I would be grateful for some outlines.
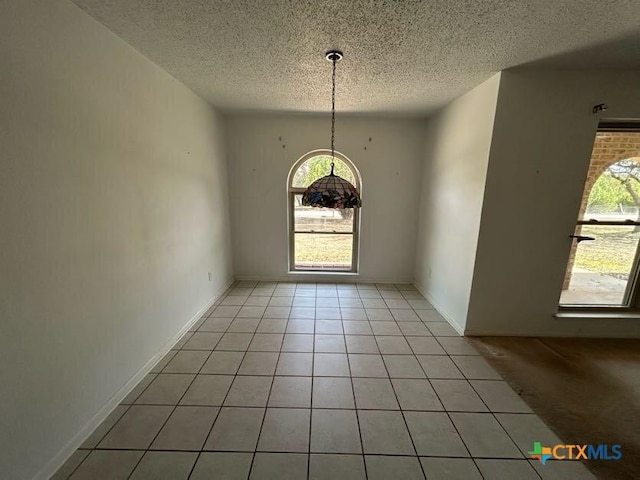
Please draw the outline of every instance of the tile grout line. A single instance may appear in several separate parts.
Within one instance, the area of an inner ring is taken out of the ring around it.
[[[431,381],[423,367],[421,363],[419,363],[425,374],[430,385],[436,396],[442,405],[445,413],[450,422],[468,453],[471,460],[476,468],[479,475],[484,479],[484,476],[477,463],[475,457],[471,453],[467,444],[461,434],[458,428],[453,421],[451,417],[450,412],[446,407],[440,396],[437,391],[434,387]],[[464,374],[459,368],[457,364],[451,358],[450,354],[445,350],[446,357],[454,364],[455,368],[459,371],[462,378],[468,382],[467,378]]]
[[[252,459],[247,477],[250,478],[255,463],[255,459],[257,455],[259,443],[262,432],[267,415],[268,410],[269,406],[269,402],[273,388],[275,378],[275,374],[280,358],[282,348],[284,341],[284,333],[278,352],[278,357],[274,368],[274,372],[271,378],[271,382],[268,395],[267,395],[265,404],[264,409],[264,413],[256,441],[256,445],[255,445]],[[256,332],[254,332],[252,339],[247,346],[247,350],[244,354],[248,353],[249,349],[254,338],[255,338]],[[264,313],[260,320],[260,323],[264,317]],[[269,297],[272,298],[273,294]],[[241,364],[238,370],[239,371]],[[285,330],[286,332],[286,325]],[[266,313],[266,307],[265,310]],[[288,326],[288,320],[287,323]]]
[[[224,398],[221,405],[220,410],[221,412],[225,405],[228,396],[238,376],[241,367],[245,359],[252,341],[255,337],[257,327],[256,327],[243,353],[243,356],[233,377],[234,377]],[[247,477],[248,479],[250,475],[254,464],[259,437],[266,414],[266,405],[265,405],[263,414],[262,419],[260,431],[256,440],[256,445],[252,453],[252,457]],[[230,324],[231,325],[236,318],[241,309],[239,309],[234,318]],[[215,425],[215,421],[212,426],[207,441]],[[251,291],[255,290],[254,286]],[[268,396],[267,401],[268,403]],[[206,446],[206,439],[205,444]]]
[[[202,445],[197,455],[196,460],[192,466],[192,467],[187,478],[190,478],[192,475],[204,450],[205,445],[211,434],[216,423],[222,412],[223,406],[230,391],[236,376],[234,374],[234,378],[228,388],[221,402],[217,413],[209,429],[209,431],[205,437]],[[215,351],[215,347],[218,345],[233,323],[235,316],[225,330],[222,335],[220,339],[216,344],[210,355],[204,363],[200,370],[201,371],[204,366]],[[244,359],[244,354],[236,371],[236,374],[239,369],[241,364]]]
[[[360,420],[358,412],[358,408],[355,393],[355,389],[353,383],[353,376],[351,368],[349,355],[347,351],[346,357],[349,370],[349,376],[354,404],[354,408],[360,441],[360,444],[362,452],[362,460],[364,465],[365,475],[365,479],[369,480],[368,479],[368,469],[367,469],[365,452],[364,443],[362,437],[362,433],[360,424]],[[345,349],[346,347],[346,341],[345,343]]]
[[[180,405],[180,403],[197,378],[199,373],[211,356],[217,345],[222,340],[222,334],[215,344],[213,348],[200,367],[199,367],[192,380],[178,400],[158,431],[145,450],[145,453],[140,458],[127,478],[130,479],[142,461],[149,451],[153,451],[151,447],[169,421],[169,420],[176,411]],[[212,424],[214,424],[222,408],[219,408],[214,417]],[[201,322],[197,329],[189,338],[193,337],[193,334],[197,333],[203,322]],[[175,355],[168,364],[164,366],[161,372],[161,374],[164,370],[175,357]],[[199,456],[199,453],[192,468],[194,468]],[[205,437],[201,449],[206,441]],[[179,353],[182,349],[178,349]]]
[[[137,399],[141,397],[144,393],[163,371],[166,366],[172,361],[175,356],[181,349],[177,349],[176,353],[169,360],[166,365],[163,366],[158,373],[155,373],[155,378],[134,398],[133,398],[131,403],[127,405],[127,408],[120,417],[105,433],[96,443],[95,446],[89,449],[89,453],[72,471],[67,478],[70,478],[78,469],[84,462],[93,451],[102,449],[97,448],[100,444],[122,419],[126,413],[130,411],[133,406],[138,405],[135,403]],[[188,331],[178,340],[174,346],[181,342],[186,335],[190,333],[189,339],[198,331],[202,324],[204,319],[210,317],[202,317],[195,323],[199,325],[195,331]],[[177,407],[176,405],[163,424],[154,438],[149,445],[150,447],[153,442],[162,429],[166,424],[166,423]],[[140,463],[144,457],[148,449],[144,449],[145,452],[140,458],[132,470],[128,478],[133,474]],[[191,385],[197,376],[197,373],[194,378],[187,388],[183,394],[182,399],[184,395]],[[212,355],[209,355],[203,364],[208,360],[208,358]],[[220,300],[221,300],[227,296],[223,295]],[[160,359],[159,363],[164,359]],[[215,303],[212,307],[216,306]],[[111,448],[106,450],[112,450]],[[216,342],[216,346],[217,344],[219,342]],[[122,403],[118,405],[123,405]],[[170,351],[172,350],[174,349],[170,349]],[[148,373],[151,374],[151,372]],[[215,418],[214,421],[215,424]],[[195,461],[194,464],[195,467]],[[216,417],[217,419],[217,414]]]
[[[147,452],[151,451],[150,448],[153,444],[153,442],[157,439],[161,432],[167,424],[169,420],[178,408],[180,400],[182,399],[197,377],[197,374],[196,374],[185,390],[176,404],[177,405],[162,405],[164,406],[173,407],[171,411],[165,420],[162,425],[144,450],[145,453],[142,455],[126,479],[130,479],[133,474],[142,461],[142,460],[147,454]]]
[[[529,462],[525,459],[519,459],[489,456],[465,457],[446,455],[424,455],[404,454],[382,453],[368,454],[372,456],[389,457],[412,458],[435,458],[458,459],[466,459],[477,458],[483,460],[513,461],[518,462]],[[109,452],[119,451],[122,452],[148,452],[176,452],[180,453],[184,452],[189,453],[244,453],[248,454],[252,453],[245,450],[199,450],[195,449],[175,450],[167,449],[147,450],[140,448],[111,448],[109,449],[94,449],[98,451]],[[263,450],[257,453],[269,453],[306,455],[306,452],[294,451]],[[355,455],[360,456],[361,454],[345,452],[315,452],[314,455],[338,455],[351,456]],[[581,460],[564,460],[564,462],[578,464],[582,464]],[[257,409],[260,407],[236,407],[243,408]],[[560,462],[560,460],[554,460],[553,463]]]
[[[387,365],[385,361],[384,362],[384,357],[381,352],[382,362],[387,373],[388,379],[390,385],[396,401],[406,429],[408,435],[415,453],[416,462],[417,461],[424,478],[427,478],[419,456],[415,442],[408,425],[404,410],[403,410],[394,385]],[[404,338],[407,343],[412,351],[413,350],[403,334],[402,338]],[[394,316],[394,322],[398,328],[397,321]],[[413,358],[418,361],[416,356],[414,352]],[[426,372],[425,375],[426,378]]]
[[[410,344],[410,347],[414,353],[420,367],[425,375],[425,377],[431,388],[441,404],[443,408],[443,410],[468,453],[470,458],[473,462],[480,476],[484,479],[484,476],[481,471],[456,425],[455,424],[452,419],[449,412],[437,391],[434,387],[422,364],[418,361],[417,355]],[[433,337],[443,350],[449,359],[467,382],[469,381],[464,374],[452,360],[450,355],[438,340],[435,334]],[[421,462],[419,462],[423,471],[426,478],[426,472],[425,472]],[[425,323],[421,318],[421,324]],[[427,325],[426,328],[431,331]],[[413,311],[417,314],[415,311],[412,306]]]
[[[315,354],[315,342],[317,326],[316,311],[317,313],[317,285],[314,287],[315,293],[313,297],[314,301],[314,312],[311,357],[312,361],[311,376],[311,392],[309,414],[309,429],[307,455],[307,479],[310,479],[311,469],[311,443],[312,429],[313,407],[313,392],[314,376]],[[293,309],[293,304],[295,301],[295,291],[293,299],[294,298],[291,309]]]
[[[523,452],[506,429],[499,420],[493,411],[474,387],[465,373],[459,370],[463,377],[463,379],[477,396],[487,409],[487,412],[452,411],[447,409],[447,412],[460,413],[490,414],[513,444],[515,445],[518,451],[522,454],[524,461],[528,461],[525,452]],[[437,342],[441,345],[446,354],[456,366],[459,369],[451,357],[452,355],[459,356],[479,356],[483,358],[479,355],[469,354],[466,355],[462,354],[451,354],[442,344],[437,337],[435,337]],[[477,463],[476,458],[485,458],[483,457],[478,457],[470,456],[482,476],[482,473],[479,466]],[[459,432],[456,425],[450,417],[451,421],[466,447],[466,444],[462,436]],[[519,461],[523,459],[509,459],[502,457],[498,457],[503,460],[514,460]],[[540,475],[536,470],[532,468],[540,479]],[[499,379],[494,381],[500,381]]]
[[[373,326],[370,319],[366,309],[365,310],[365,315],[367,318],[367,322],[372,333],[376,347],[386,371],[388,376],[390,375],[387,368],[374,331]],[[357,404],[356,405],[356,415],[358,422],[358,427],[360,435],[360,439],[362,444],[363,457],[363,461],[365,469],[365,475],[368,480],[368,471],[367,467],[365,451],[363,442],[362,437],[362,433],[360,429],[360,421],[358,413]],[[405,426],[407,429],[407,433],[411,439],[415,454],[417,459],[417,452],[406,423],[405,419]],[[353,385],[353,375],[351,375],[351,380],[354,397],[354,402],[356,401],[355,396],[355,388]],[[394,391],[394,396],[396,396],[396,402],[398,402],[398,407],[401,408],[394,390],[392,385],[392,391]],[[363,299],[360,296],[360,302],[364,305]],[[350,363],[350,358],[347,352],[347,358]],[[376,291],[381,295],[377,288],[376,287]],[[382,300],[386,305],[386,301]],[[391,385],[391,381],[389,377],[389,381]]]
[[[307,479],[309,479],[311,474],[311,442],[312,438],[313,418],[313,391],[315,380],[314,374],[315,358],[315,345],[316,325],[316,321],[314,316],[313,327],[313,343],[311,355],[311,387],[310,406],[309,429],[309,440],[307,460]]]

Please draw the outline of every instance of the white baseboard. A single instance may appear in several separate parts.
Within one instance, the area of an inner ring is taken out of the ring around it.
[[[193,315],[174,337],[170,340],[126,383],[81,429],[33,478],[33,480],[48,480],[68,459],[133,389],[170,350],[182,337],[222,295],[234,282],[233,278],[227,281],[226,286],[217,293],[201,308]]]
[[[413,284],[413,280],[401,279],[384,279],[367,277],[363,277],[358,274],[346,273],[297,272],[293,273],[287,273],[277,276],[268,275],[270,276],[238,276],[235,278],[239,281],[285,282],[302,282],[306,281],[313,282],[344,283],[382,283],[405,284]]]
[[[444,319],[462,336],[468,335],[468,332],[465,332],[464,328],[445,310],[437,303],[429,293],[425,292],[425,288],[421,285],[415,282],[414,283],[415,287],[427,300]]]

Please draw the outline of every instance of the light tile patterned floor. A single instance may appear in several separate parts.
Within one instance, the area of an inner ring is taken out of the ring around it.
[[[526,458],[535,440],[547,445],[561,443],[465,339],[460,337],[411,285],[395,285],[238,282],[176,345],[83,444],[53,478],[80,480],[154,479],[345,479],[510,480],[585,480],[594,478],[580,462],[550,462],[544,466]]]

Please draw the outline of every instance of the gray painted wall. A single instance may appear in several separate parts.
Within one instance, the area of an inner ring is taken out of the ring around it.
[[[420,187],[421,191],[415,277],[416,285],[446,318],[461,332],[465,329],[473,276],[478,235],[481,219],[485,183],[500,76],[497,74],[471,91],[447,105],[429,121],[423,158],[425,165]]]
[[[229,118],[229,145],[230,191],[235,273],[238,278],[311,280],[307,274],[288,274],[287,180],[290,169],[297,160],[310,151],[330,147],[330,121],[328,116],[282,115],[240,115]],[[363,206],[361,210],[360,275],[355,278],[344,274],[315,277],[330,281],[341,280],[411,282],[414,275],[416,228],[424,123],[418,120],[356,118],[338,116],[336,126],[336,148],[353,162],[361,174]]]
[[[143,369],[232,278],[227,191],[227,171],[222,120],[208,104],[70,2],[56,0],[4,1],[0,21],[0,61],[3,71],[0,77],[0,269],[0,420],[0,477],[15,479],[48,478],[94,424],[123,393],[122,388]]]

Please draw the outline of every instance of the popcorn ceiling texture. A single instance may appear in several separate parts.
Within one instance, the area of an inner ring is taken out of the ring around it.
[[[423,114],[476,86],[497,71],[517,65],[607,42],[635,32],[640,21],[640,2],[633,0],[587,0],[575,1],[539,0],[531,2],[499,0],[319,0],[315,1],[285,0],[73,0],[76,4],[215,106],[223,110],[326,111],[330,100],[330,65],[324,58],[324,52],[333,47],[345,51],[345,59],[339,64],[337,108],[342,111],[413,114]],[[594,61],[587,54],[581,62]],[[637,47],[632,59],[638,61]]]

